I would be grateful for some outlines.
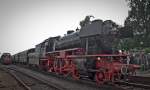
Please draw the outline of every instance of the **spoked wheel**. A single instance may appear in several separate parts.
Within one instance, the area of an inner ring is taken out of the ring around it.
[[[62,69],[62,73],[64,77],[68,77],[69,76],[70,77],[72,72],[71,71],[69,67],[65,67]]]
[[[100,85],[104,83],[104,73],[102,72],[97,72],[95,75],[95,79],[98,85]]]

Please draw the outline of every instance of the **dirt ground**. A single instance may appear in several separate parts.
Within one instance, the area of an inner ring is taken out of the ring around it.
[[[0,90],[26,90],[24,88],[20,86],[16,80],[10,75],[6,72],[1,69],[1,66],[0,68]]]

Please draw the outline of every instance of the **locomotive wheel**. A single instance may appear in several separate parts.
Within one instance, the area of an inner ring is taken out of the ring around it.
[[[121,69],[121,73],[124,75],[126,75],[128,71],[126,70],[128,70],[126,66],[122,66]]]
[[[72,77],[77,80],[80,78],[79,74],[77,70],[73,70],[72,73]]]
[[[104,83],[104,73],[102,72],[97,72],[95,75],[95,79],[98,85],[100,85]]]

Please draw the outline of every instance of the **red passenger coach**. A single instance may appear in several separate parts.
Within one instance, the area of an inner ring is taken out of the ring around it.
[[[1,57],[1,62],[2,64],[6,64],[7,65],[12,63],[12,58],[10,53],[3,53]]]

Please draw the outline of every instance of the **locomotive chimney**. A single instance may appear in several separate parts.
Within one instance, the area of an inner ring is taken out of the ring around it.
[[[73,33],[75,31],[71,30],[68,30],[67,33],[67,35]]]

